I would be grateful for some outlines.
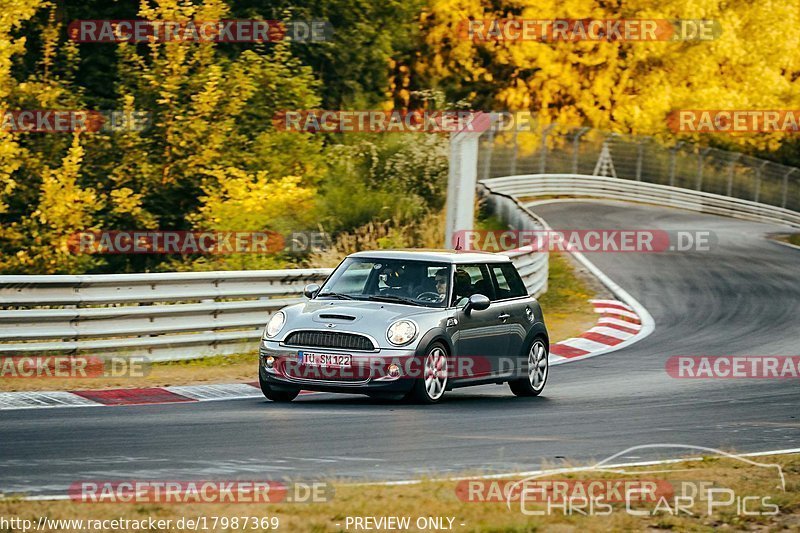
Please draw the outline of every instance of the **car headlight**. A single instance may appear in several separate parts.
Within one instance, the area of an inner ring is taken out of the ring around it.
[[[281,330],[285,323],[285,315],[283,312],[279,311],[272,316],[269,321],[265,329],[265,337],[270,338],[274,337]]]
[[[418,331],[417,325],[412,320],[399,320],[390,325],[387,331],[387,338],[389,342],[395,345],[401,346],[409,343],[416,338]]]

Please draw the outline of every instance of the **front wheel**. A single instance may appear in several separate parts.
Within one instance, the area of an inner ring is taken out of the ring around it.
[[[423,360],[422,371],[422,376],[416,379],[414,384],[406,399],[415,403],[428,404],[436,403],[443,397],[448,381],[448,364],[446,348],[441,343],[436,342],[429,347]]]
[[[528,354],[527,363],[528,368],[527,377],[509,382],[510,389],[515,396],[526,397],[531,397],[540,395],[545,386],[549,372],[549,363],[547,350],[543,339],[536,338],[532,344]]]
[[[290,402],[297,397],[300,391],[299,388],[287,391],[281,390],[276,390],[270,386],[262,376],[260,371],[259,373],[259,384],[262,392],[267,399],[276,402]]]

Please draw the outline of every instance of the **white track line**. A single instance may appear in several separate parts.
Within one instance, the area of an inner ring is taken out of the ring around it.
[[[540,475],[545,475],[549,473],[563,473],[566,469],[547,469],[545,470],[538,470],[481,475],[462,477],[433,478],[426,480],[432,482],[455,481],[474,479],[500,479],[508,477],[518,477]],[[628,467],[651,466],[655,465],[702,461],[705,457],[688,457],[682,458],[648,461],[608,464],[603,464],[604,469]],[[740,457],[756,457],[800,453],[800,448],[787,449],[735,454]],[[351,486],[360,486],[377,485],[382,486],[419,484],[424,481],[420,479],[384,482],[352,483]],[[588,470],[595,465],[591,464],[586,466],[573,468],[575,472]]]
[[[431,482],[460,481],[474,479],[499,479],[511,477],[522,477],[547,475],[549,473],[564,473],[567,469],[556,469],[536,470],[495,474],[438,478],[432,478],[424,480]],[[648,466],[701,461],[705,458],[701,456],[649,461],[608,464],[603,464],[603,469]],[[421,484],[423,479],[378,482],[364,482],[342,483],[348,486],[397,486]],[[739,457],[759,457],[800,453],[800,448],[785,449],[736,454]],[[30,496],[18,498],[25,501],[47,501],[70,500],[70,496],[66,493],[56,495]],[[586,466],[569,469],[576,472],[587,470],[596,465],[591,464]],[[6,496],[0,493],[0,502]]]
[[[655,330],[655,322],[645,307],[592,263],[580,251],[570,251],[573,257],[577,260],[589,271],[620,300],[634,311],[641,323],[641,327],[638,333],[621,343],[603,350],[568,359],[563,362],[572,362],[598,356],[627,347],[650,335]],[[552,228],[541,216],[536,216],[543,224],[545,230],[552,231]],[[617,315],[625,312],[617,309],[613,309]],[[524,207],[530,207],[535,203],[526,203]],[[609,308],[609,314],[613,311]]]

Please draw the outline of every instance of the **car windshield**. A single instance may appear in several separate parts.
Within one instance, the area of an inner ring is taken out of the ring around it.
[[[317,297],[395,302],[410,305],[433,307],[445,307],[450,288],[451,270],[448,264],[413,260],[382,259],[370,258],[351,258],[346,259],[334,272],[321,289]]]

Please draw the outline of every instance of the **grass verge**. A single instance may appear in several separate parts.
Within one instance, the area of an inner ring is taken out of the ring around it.
[[[769,236],[776,240],[791,244],[796,246],[800,246],[800,233],[795,233],[791,234],[773,234]]]
[[[583,272],[578,264],[568,255],[551,251],[549,260],[548,291],[539,298],[544,314],[551,340],[558,341],[579,335],[595,325],[597,316],[589,299],[607,296],[607,291],[592,277],[587,273]]]
[[[157,387],[176,385],[248,382],[256,381],[257,355],[253,352],[243,354],[214,356],[197,359],[152,363],[146,375],[142,377],[98,377],[76,378],[0,378],[0,391],[86,390],[122,388]]]
[[[417,520],[432,517],[442,518],[446,526],[452,518],[452,530],[467,532],[596,531],[797,531],[800,526],[800,454],[752,458],[757,462],[779,465],[785,477],[785,490],[781,490],[776,469],[754,466],[735,459],[710,458],[655,467],[626,468],[624,473],[605,473],[591,472],[553,475],[542,479],[575,483],[596,480],[656,481],[674,488],[673,494],[660,492],[657,501],[632,502],[629,511],[623,498],[610,504],[603,491],[592,493],[596,502],[604,500],[609,509],[597,505],[589,512],[586,502],[576,498],[571,505],[525,502],[524,511],[544,513],[536,516],[523,513],[518,497],[513,499],[509,509],[502,495],[493,502],[468,501],[470,492],[461,490],[457,481],[425,481],[409,485],[360,485],[332,482],[332,498],[324,502],[239,504],[195,503],[83,503],[68,501],[27,501],[11,499],[0,500],[0,517],[31,520],[34,525],[44,516],[51,520],[127,518],[131,520],[168,519],[172,521],[163,531],[187,531],[177,526],[178,519],[205,517],[209,524],[217,517],[277,517],[280,525],[276,529],[229,527],[228,531],[276,531],[318,532],[355,531],[353,517],[409,517],[409,531],[433,530],[417,526]],[[485,480],[480,494],[491,494],[485,489],[500,485],[495,480]],[[692,500],[676,501],[675,496],[686,496],[695,492]],[[727,492],[711,494],[710,487]],[[52,531],[57,529],[44,527],[38,531]],[[60,530],[78,530],[74,526]]]

